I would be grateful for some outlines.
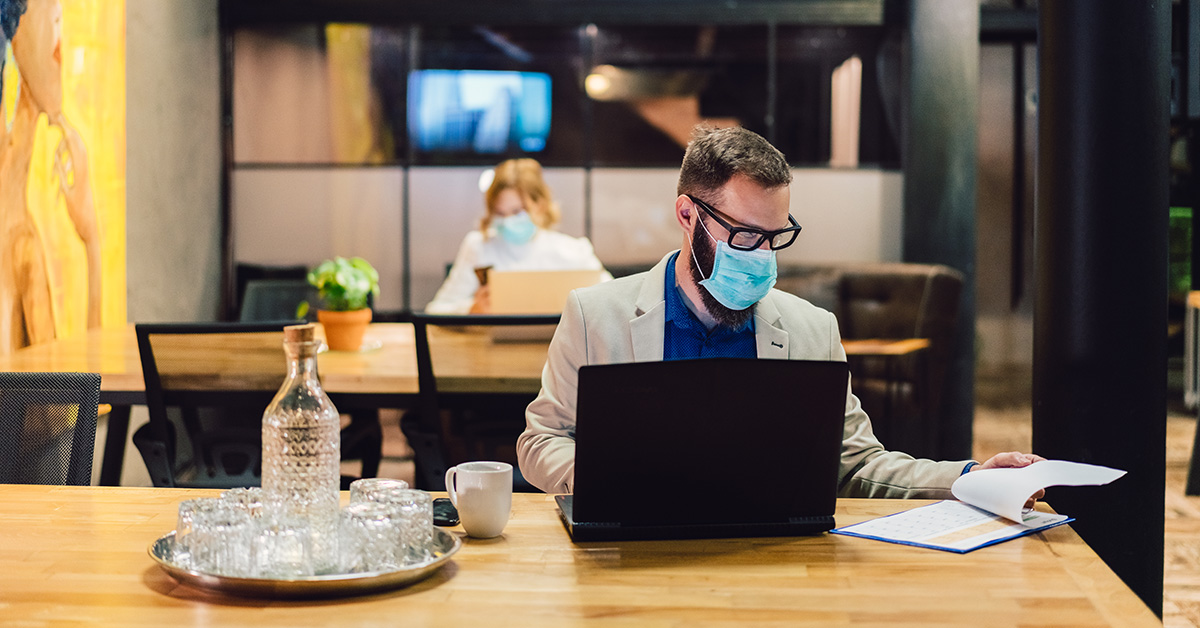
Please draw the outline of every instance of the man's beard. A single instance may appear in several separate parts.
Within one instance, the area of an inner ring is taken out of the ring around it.
[[[691,278],[697,286],[703,306],[716,321],[718,325],[733,329],[739,329],[750,319],[753,310],[752,306],[743,310],[733,310],[720,303],[704,286],[698,283],[711,275],[715,259],[715,246],[709,236],[703,232],[704,227],[699,225],[693,231],[691,241],[691,247],[695,257],[693,263],[689,265]],[[703,267],[706,272],[702,273],[699,267]]]

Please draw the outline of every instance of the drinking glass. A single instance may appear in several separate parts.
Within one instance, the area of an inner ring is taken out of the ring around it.
[[[312,534],[311,527],[306,519],[279,512],[264,512],[260,519],[256,521],[253,541],[252,574],[257,577],[278,578],[299,578],[314,575],[314,567],[312,556]]]
[[[186,568],[192,568],[192,546],[196,514],[201,511],[213,509],[222,502],[216,498],[199,498],[182,501],[179,505],[172,558],[174,562]]]
[[[380,496],[384,493],[391,491],[409,489],[408,483],[402,480],[386,478],[363,478],[353,481],[350,485],[350,503],[357,503],[367,501],[382,501]]]
[[[399,528],[403,550],[400,556],[402,565],[415,565],[429,560],[432,541],[433,518],[432,513],[432,499],[428,492],[410,489],[384,491],[378,495],[377,500],[394,506],[398,509],[400,520]]]
[[[239,506],[218,500],[214,506],[197,509],[193,516],[191,533],[187,536],[193,569],[212,574],[243,577],[250,575],[251,569],[252,541],[254,526],[248,512]]]
[[[220,494],[220,499],[243,509],[253,518],[258,518],[262,515],[267,505],[266,495],[262,488],[258,487],[251,487],[249,488],[237,488],[226,490]]]
[[[343,573],[381,572],[394,570],[401,564],[404,551],[400,526],[402,520],[399,507],[391,503],[379,502],[361,502],[351,504],[341,511],[340,528],[341,569]]]

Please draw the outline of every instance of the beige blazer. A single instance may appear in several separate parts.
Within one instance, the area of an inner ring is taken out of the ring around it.
[[[649,271],[572,292],[550,346],[539,395],[526,411],[527,427],[518,439],[517,450],[521,472],[529,482],[549,493],[573,493],[575,446],[574,440],[578,370],[583,365],[662,360],[663,354],[665,315],[664,287],[667,263],[671,253]],[[910,497],[947,498],[951,483],[960,475],[967,461],[937,462],[885,450],[873,434],[869,419],[848,385],[839,483],[841,496],[905,498]],[[846,361],[835,316],[789,293],[773,290],[753,307],[758,358]],[[646,478],[646,487],[652,487],[654,478]],[[755,429],[756,425],[748,424],[742,429]]]

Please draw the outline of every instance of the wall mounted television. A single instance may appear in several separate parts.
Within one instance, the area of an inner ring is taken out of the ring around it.
[[[551,121],[551,77],[539,72],[429,69],[409,72],[407,101],[409,138],[417,151],[479,154],[538,153],[545,149]]]

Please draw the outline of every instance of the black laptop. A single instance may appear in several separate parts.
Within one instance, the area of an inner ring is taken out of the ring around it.
[[[848,375],[846,362],[717,358],[709,359],[583,366],[579,371],[574,495],[556,495],[561,517],[574,541],[815,535],[833,528]]]

